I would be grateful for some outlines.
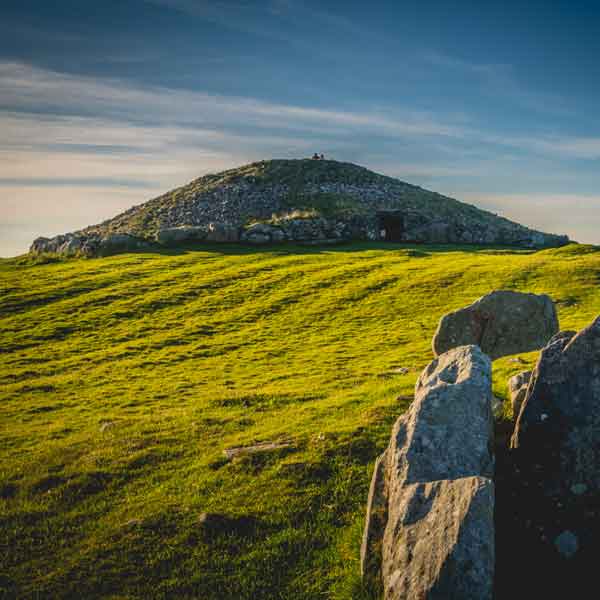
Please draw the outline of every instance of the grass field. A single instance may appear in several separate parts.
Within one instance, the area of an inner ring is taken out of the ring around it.
[[[561,328],[580,328],[600,313],[600,249],[575,245],[533,253],[513,250],[365,244],[326,248],[283,247],[266,249],[219,247],[35,263],[25,258],[0,261],[0,597],[40,598],[361,599],[371,597],[360,585],[358,562],[365,504],[373,461],[386,445],[393,420],[406,409],[418,373],[431,359],[431,338],[441,315],[497,288],[548,293],[558,304]],[[505,397],[507,377],[533,363],[537,353],[522,355],[523,364],[502,358],[494,363],[494,392]],[[226,460],[223,449],[265,441],[288,442],[287,448]],[[230,517],[218,531],[199,519],[205,511]]]

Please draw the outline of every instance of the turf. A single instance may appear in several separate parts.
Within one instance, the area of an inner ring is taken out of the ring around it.
[[[494,249],[371,244],[335,247],[277,248],[205,247],[95,259],[0,260],[0,545],[0,596],[26,598],[366,599],[376,594],[361,587],[358,562],[365,503],[373,461],[386,445],[393,421],[406,409],[419,371],[431,360],[431,338],[441,315],[498,288],[548,293],[557,303],[562,329],[580,328],[600,313],[600,249],[575,245],[537,252]],[[494,362],[494,393],[506,396],[506,378],[534,363],[536,352]],[[224,449],[259,442],[287,442],[288,447],[227,460]],[[207,512],[229,517],[224,526],[210,529],[199,516]]]

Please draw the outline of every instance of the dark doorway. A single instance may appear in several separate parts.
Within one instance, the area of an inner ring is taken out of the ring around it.
[[[379,214],[379,228],[383,238],[385,241],[400,242],[402,241],[402,237],[404,233],[404,219],[402,215],[390,213],[391,214]]]

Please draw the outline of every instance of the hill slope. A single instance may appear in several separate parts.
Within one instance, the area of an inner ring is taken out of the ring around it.
[[[40,238],[31,246],[34,252],[88,253],[93,254],[139,248],[154,242],[165,244],[189,240],[218,241],[245,241],[250,243],[361,240],[385,240],[410,242],[504,244],[531,247],[559,246],[569,241],[566,237],[538,232],[470,205],[349,163],[307,159],[262,161],[213,175],[208,175],[138,206],[102,223],[68,235],[50,239]]]
[[[333,249],[284,247],[256,250],[228,246],[39,264],[15,260],[0,261],[2,352],[0,399],[0,528],[5,550],[0,555],[0,596],[19,597],[265,599],[368,598],[358,579],[358,555],[372,461],[387,444],[392,421],[406,409],[418,373],[431,358],[430,341],[440,316],[497,287],[547,293],[557,300],[562,328],[580,328],[600,312],[600,251],[578,245],[538,252],[362,244]],[[223,449],[267,441],[290,442],[287,448],[226,460]],[[503,396],[507,377],[534,361],[534,352],[516,364],[505,358],[495,363],[495,392]],[[216,533],[199,516],[205,512],[223,514],[226,533]]]

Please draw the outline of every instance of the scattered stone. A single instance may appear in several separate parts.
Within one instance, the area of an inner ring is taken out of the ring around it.
[[[251,446],[244,446],[227,448],[223,452],[226,458],[230,460],[242,454],[251,454],[263,452],[267,452],[292,447],[292,442],[262,442]]]
[[[473,344],[477,345],[493,359],[512,354],[541,349],[558,330],[558,320],[554,304],[549,296],[524,293],[506,290],[498,290],[485,295],[469,306],[447,314],[442,317],[433,339],[433,351],[436,356],[458,346]]]
[[[129,520],[123,524],[123,527],[128,528],[133,528],[141,526],[143,524],[143,520],[138,518],[134,518]]]
[[[576,484],[572,485],[570,489],[573,494],[578,496],[586,493],[588,489],[587,485],[583,483],[578,483],[580,484]]]
[[[557,550],[564,558],[569,559],[573,557],[577,552],[579,548],[578,538],[573,532],[566,530],[556,537],[554,544]]]
[[[397,367],[390,370],[390,372],[394,374],[403,375],[407,374],[410,372],[410,368],[406,367]]]
[[[526,361],[520,357],[512,357],[508,359],[508,362],[520,364],[526,364]]]
[[[406,367],[396,367],[398,368],[393,368],[387,371],[378,374],[377,377],[384,379],[400,375],[405,375],[409,373],[410,369]]]
[[[361,568],[365,579],[382,578],[386,600],[396,599],[445,598],[486,599],[492,597],[494,562],[494,485],[491,479],[493,473],[491,361],[477,346],[462,346],[441,355],[426,367],[416,384],[414,400],[408,411],[395,422],[388,448],[376,464],[371,485],[361,555]]]
[[[533,371],[524,371],[508,379],[508,386],[511,406],[515,420],[520,412],[522,404],[526,394],[528,385]]]
[[[111,421],[105,421],[100,424],[99,430],[102,434],[103,433],[112,429],[115,427],[115,423]]]

